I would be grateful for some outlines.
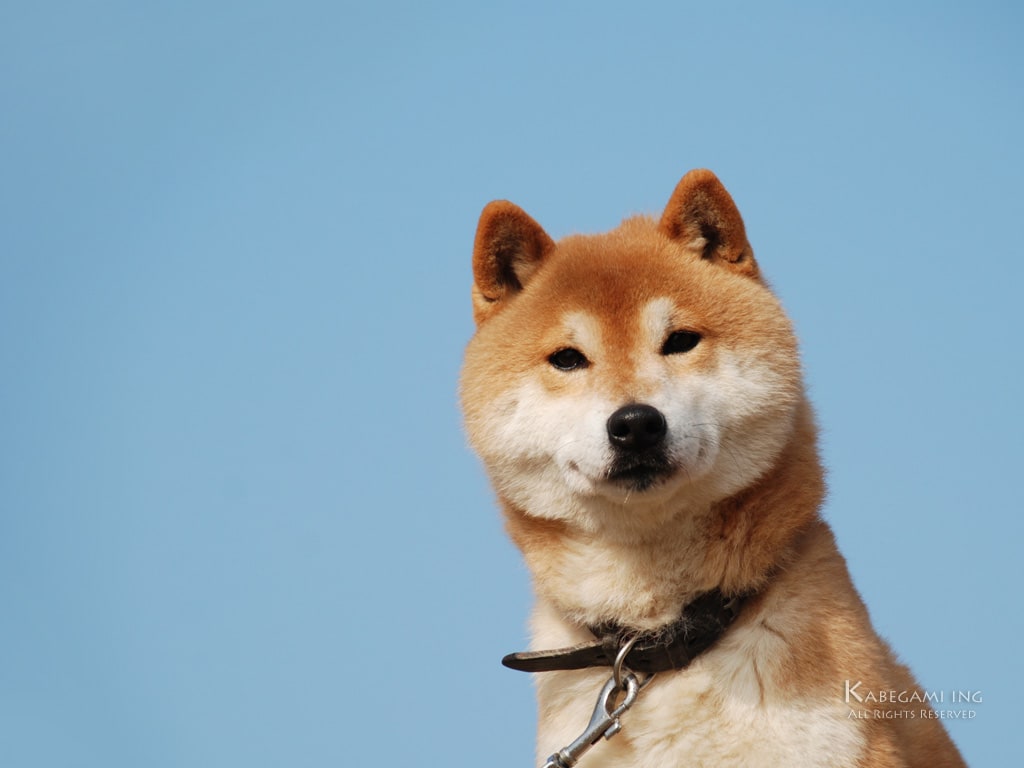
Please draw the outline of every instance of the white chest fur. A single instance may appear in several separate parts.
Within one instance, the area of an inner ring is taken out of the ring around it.
[[[621,768],[690,766],[764,768],[769,766],[815,768],[857,766],[865,745],[858,720],[851,719],[839,693],[813,698],[780,688],[776,681],[777,658],[786,652],[778,636],[754,624],[735,628],[718,645],[681,672],[661,673],[641,694],[635,705],[621,719],[622,731],[611,740],[599,742],[580,762],[581,768]],[[587,724],[598,693],[608,676],[607,669],[539,674],[537,683],[539,704],[538,754],[540,761],[575,739]],[[546,621],[542,610],[535,614],[535,629],[548,638],[562,633]]]

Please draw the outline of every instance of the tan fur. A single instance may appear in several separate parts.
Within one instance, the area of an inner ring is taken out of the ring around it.
[[[609,621],[644,631],[675,621],[686,602],[715,587],[730,595],[756,591],[724,638],[684,671],[661,673],[623,720],[623,732],[583,757],[582,768],[605,766],[959,766],[963,762],[938,720],[881,717],[876,711],[907,706],[844,701],[844,681],[860,681],[864,691],[917,691],[916,683],[875,632],[819,509],[825,492],[813,415],[803,391],[795,336],[777,300],[763,282],[739,213],[721,183],[708,171],[692,171],[680,181],[659,221],[634,217],[605,235],[567,237],[556,244],[522,209],[501,200],[484,208],[475,243],[473,305],[478,329],[467,350],[461,390],[467,431],[496,488],[510,534],[530,567],[537,599],[533,620],[533,647],[546,650],[594,639],[586,627]],[[614,410],[629,403],[652,403],[667,413],[673,473],[653,487],[633,491],[610,479],[604,422]],[[582,731],[608,670],[538,674],[540,758],[566,745]],[[664,353],[664,340],[677,330],[700,334],[699,344],[682,354]],[[579,349],[588,363],[576,370],[559,369],[548,358],[565,348]]]

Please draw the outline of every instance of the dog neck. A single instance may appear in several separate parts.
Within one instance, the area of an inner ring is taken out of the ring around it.
[[[647,535],[617,536],[605,531],[586,531],[562,521],[538,518],[505,502],[506,526],[530,568],[536,593],[570,624],[590,626],[612,623],[642,631],[654,631],[678,619],[681,607],[715,588],[728,597],[760,591],[773,570],[784,566],[792,555],[797,537],[816,520],[824,492],[823,474],[817,455],[813,417],[806,403],[799,409],[793,433],[772,470],[746,489],[729,498],[695,509],[684,509]]]
[[[512,669],[529,672],[584,669],[594,667],[614,667],[622,662],[631,671],[651,675],[663,671],[684,669],[698,656],[714,644],[738,616],[746,598],[725,598],[717,589],[683,607],[680,618],[655,632],[639,633],[632,629],[616,626],[588,627],[596,640],[565,648],[514,653],[506,655],[502,660],[503,665]]]

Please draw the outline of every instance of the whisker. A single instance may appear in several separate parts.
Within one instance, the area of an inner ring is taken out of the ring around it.
[[[693,439],[703,443],[707,443],[720,450],[724,450],[733,462],[738,468],[741,464],[731,446],[730,446],[719,438],[705,435],[693,435],[686,433],[682,433],[681,436],[687,439]],[[723,428],[721,424],[714,422],[703,422],[688,425],[691,427],[712,426],[721,429]]]

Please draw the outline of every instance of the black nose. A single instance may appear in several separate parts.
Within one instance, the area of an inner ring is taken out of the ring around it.
[[[667,432],[667,423],[662,413],[652,406],[641,404],[630,404],[619,409],[610,416],[607,422],[607,430],[610,441],[614,446],[627,450],[638,451],[653,447],[662,442]]]

